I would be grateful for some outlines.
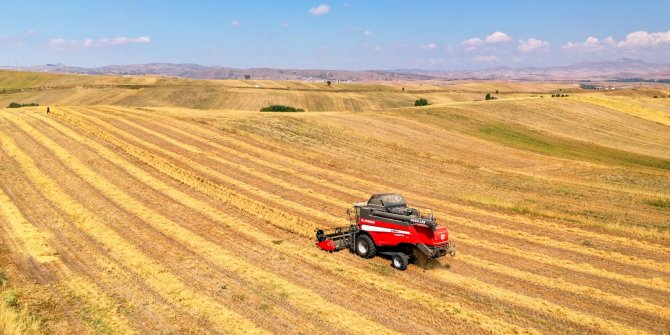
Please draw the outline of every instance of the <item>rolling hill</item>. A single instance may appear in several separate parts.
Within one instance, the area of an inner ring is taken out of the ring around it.
[[[594,334],[662,334],[670,330],[670,89],[666,87],[605,91],[580,90],[578,85],[534,82],[460,81],[444,87],[418,83],[326,84],[279,81],[228,81],[138,77],[81,76],[0,71],[0,102],[39,102],[41,106],[0,110],[0,332],[10,334],[107,334],[186,333],[256,334],[316,333],[431,334],[457,333]],[[396,272],[384,258],[365,260],[349,252],[325,253],[314,246],[314,229],[347,225],[346,208],[378,192],[399,192],[420,209],[433,208],[439,223],[447,226],[459,249],[458,256]],[[257,109],[274,102],[308,109],[306,113],[260,113]],[[411,107],[418,97],[428,98],[431,106]],[[481,101],[486,93],[494,93],[498,100]],[[551,98],[558,91],[568,97]]]

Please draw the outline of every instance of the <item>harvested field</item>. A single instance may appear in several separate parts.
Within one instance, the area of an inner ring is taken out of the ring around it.
[[[193,109],[206,98],[174,103],[162,98],[173,84],[182,90],[201,90],[196,81],[124,79],[123,84],[145,84],[162,93],[149,99],[121,88],[64,88],[58,95],[52,90],[20,91],[2,96],[2,101],[48,94],[51,101],[65,102],[45,114],[43,107],[0,110],[0,333],[13,334],[144,334],[148,333],[293,334],[333,333],[352,334],[537,333],[560,334],[665,334],[670,327],[670,100],[579,91],[559,100],[532,94],[554,90],[554,84],[461,83],[448,92],[431,91],[435,105],[418,108],[404,107],[428,86],[406,86],[408,93],[399,93],[396,86],[367,87],[336,93],[302,83],[288,83],[294,90],[279,91],[238,88],[247,82],[211,82],[236,94],[217,93],[211,105],[221,109]],[[426,267],[412,266],[405,272],[393,270],[384,258],[365,260],[345,251],[329,254],[314,247],[314,229],[347,224],[345,209],[377,192],[399,192],[419,208],[431,208],[459,247],[459,254]],[[37,77],[1,79],[19,89],[55,84],[104,85],[104,77],[75,77]],[[254,98],[281,103],[305,102],[320,113],[260,113],[233,109],[257,110]],[[472,101],[495,89],[515,91],[494,101]],[[363,101],[353,109],[347,101]],[[89,89],[108,93],[95,96]]]

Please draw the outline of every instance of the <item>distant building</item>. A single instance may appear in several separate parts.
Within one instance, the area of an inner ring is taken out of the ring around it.
[[[251,76],[247,74],[245,74],[244,77],[245,80],[250,80],[251,78]]]

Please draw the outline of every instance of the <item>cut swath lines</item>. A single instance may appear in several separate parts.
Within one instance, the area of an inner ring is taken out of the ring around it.
[[[162,266],[144,255],[142,251],[124,241],[122,237],[105,225],[103,221],[94,213],[87,209],[62,190],[58,184],[37,167],[35,162],[18,148],[11,138],[3,138],[2,144],[7,153],[20,165],[25,173],[43,193],[56,206],[66,215],[70,217],[79,229],[106,247],[122,262],[130,269],[145,279],[150,286],[162,295],[179,304],[182,308],[194,311],[207,317],[221,332],[240,334],[259,334],[267,332],[258,328],[248,320],[208,297],[191,290],[182,282],[171,274]],[[18,125],[24,121],[15,120]]]
[[[232,137],[226,137],[224,132],[214,132],[203,126],[195,128],[191,123],[174,118],[147,113],[134,109],[130,112],[114,107],[114,111],[121,113],[125,116],[130,116],[140,118],[150,122],[160,122],[161,126],[173,132],[208,145],[231,154],[235,154],[243,158],[265,167],[281,172],[290,173],[293,177],[304,180],[319,186],[328,188],[341,193],[353,195],[356,199],[369,197],[369,194],[331,183],[325,179],[312,176],[293,169],[294,166],[300,167],[302,162],[297,160],[295,165],[288,157],[277,154],[271,151],[258,148]],[[219,143],[218,138],[225,138],[226,145]],[[258,157],[248,154],[247,152],[255,153]],[[178,128],[172,125],[176,123],[180,124]],[[195,135],[195,133],[202,133],[207,135]],[[284,162],[284,164],[278,164],[275,162]],[[104,109],[109,110],[110,106]],[[170,118],[166,121],[161,120]],[[188,131],[181,130],[188,129]]]
[[[220,185],[173,164],[169,161],[123,141],[111,134],[85,122],[67,115],[59,115],[53,112],[54,116],[59,116],[65,121],[115,146],[127,154],[152,167],[161,173],[179,182],[201,191],[203,193],[226,204],[256,216],[260,216],[263,222],[277,222],[276,219],[280,219],[280,228],[304,237],[311,236],[317,227],[313,222],[289,214],[282,210],[271,207],[230,190]]]
[[[246,278],[252,279],[261,283],[268,288],[272,287],[289,293],[287,300],[307,314],[317,313],[320,318],[329,318],[330,327],[348,326],[348,330],[354,332],[359,329],[366,329],[375,334],[393,334],[394,332],[382,326],[368,320],[353,312],[328,302],[313,292],[293,284],[233,255],[228,251],[181,226],[144,205],[121,190],[87,167],[78,159],[63,149],[50,139],[43,137],[31,126],[20,121],[16,121],[17,126],[51,151],[60,160],[68,165],[71,170],[117,205],[168,236],[191,248],[194,252],[222,267],[232,271]],[[236,224],[235,220],[229,220],[227,224],[232,225]]]
[[[630,255],[626,255],[612,251],[592,249],[585,249],[576,244],[559,241],[542,236],[505,228],[495,225],[486,224],[462,217],[454,215],[448,217],[463,225],[479,229],[486,227],[488,232],[492,232],[504,236],[531,241],[548,247],[561,249],[587,256],[593,256],[620,263],[624,262],[628,263],[630,262],[637,266],[661,272],[670,272],[670,264],[662,263]],[[307,214],[313,214],[314,210],[310,208],[307,212],[304,206],[293,204],[293,208]],[[179,156],[151,144],[147,144],[154,150],[162,150],[175,159],[179,159]],[[329,218],[333,225],[337,225],[338,219],[331,215],[321,214],[322,217]],[[417,196],[416,198],[421,199],[425,202],[434,203],[434,200]],[[455,206],[460,210],[470,210],[467,206]],[[488,215],[490,214],[474,209],[474,213]],[[443,205],[455,207],[445,202],[438,202]],[[529,224],[525,221],[520,223]],[[148,131],[153,132],[153,131],[146,129]],[[266,196],[266,193],[261,195]],[[560,226],[555,224],[555,227]],[[513,220],[513,218],[508,219]]]
[[[566,308],[543,299],[531,297],[527,296],[482,282],[476,279],[455,274],[455,273],[442,270],[428,273],[430,277],[434,278],[447,285],[454,285],[477,292],[478,294],[491,296],[501,300],[508,301],[515,305],[532,310],[538,311],[544,314],[550,315],[558,319],[566,320],[575,324],[585,326],[598,331],[602,331],[611,334],[651,334],[647,332],[618,322],[605,319]]]
[[[638,298],[630,299],[619,296],[591,287],[582,286],[559,278],[552,278],[538,275],[522,271],[509,267],[460,253],[458,258],[459,262],[500,274],[512,277],[516,279],[545,287],[583,296],[589,300],[593,299],[607,304],[614,305],[627,309],[635,309],[641,312],[663,319],[670,319],[670,309],[650,303],[643,299]]]
[[[565,232],[565,235],[576,237],[580,235],[592,239],[596,239],[610,244],[614,242],[622,245],[631,246],[656,253],[670,254],[670,249],[660,245],[622,237],[606,235],[572,227],[567,227],[555,223],[496,213],[483,211],[473,207],[460,205],[434,199],[407,192],[406,196],[413,199],[422,204],[439,208],[446,208],[497,218],[508,220],[530,226],[545,229],[549,228],[555,231]],[[614,261],[621,262],[625,260],[637,265],[660,271],[670,271],[670,264],[645,259],[608,250],[600,250],[594,253],[590,250],[580,250],[580,245],[564,242],[571,252],[575,250],[586,255],[596,255]],[[317,171],[323,174],[336,174],[338,180],[351,180],[352,189],[364,184],[373,189],[392,189],[387,186],[356,177],[351,176],[335,171],[330,170],[326,171],[309,163],[302,162],[302,166],[310,166],[305,169]],[[249,149],[264,150],[253,146],[245,146],[244,150]],[[292,160],[291,164],[298,166],[302,161]],[[478,225],[467,224],[465,225],[476,227]],[[460,219],[467,220],[461,216]]]
[[[20,210],[12,201],[6,193],[0,187],[0,214],[6,218],[13,232],[13,236],[18,236],[24,246],[23,250],[34,259],[41,263],[45,263],[58,260],[57,252],[54,249],[48,242],[49,238],[46,232],[42,231],[30,223],[22,214]]]
[[[496,253],[500,253],[529,260],[529,261],[562,268],[567,270],[625,283],[670,293],[670,284],[657,278],[652,279],[640,278],[608,271],[594,267],[587,263],[576,263],[570,260],[553,258],[537,252],[529,251],[521,251],[506,244],[497,243],[484,240],[480,238],[474,239],[465,234],[459,233],[454,235],[456,236],[460,244],[466,244],[476,248],[484,248]]]
[[[312,237],[312,231],[310,230],[297,229],[292,225],[290,221],[286,222],[285,223],[282,219],[281,223],[277,224],[279,221],[272,218],[270,222],[274,222],[275,225],[282,228],[293,232],[305,237]],[[621,275],[614,273],[601,269],[597,270],[597,272],[600,276],[605,277],[613,277],[630,278],[629,276]],[[185,182],[193,187],[199,185],[196,183],[190,183],[181,179],[182,175],[173,175],[173,178]],[[666,286],[663,281],[657,280],[650,280],[658,285],[661,284],[662,288]],[[205,194],[208,194],[217,197],[217,192],[212,192],[212,190],[204,190]],[[525,257],[524,256],[525,251],[515,250],[515,253],[521,257]],[[578,270],[581,269],[582,265],[578,266],[576,265],[571,268]],[[549,258],[556,260],[553,262],[561,263],[563,260],[553,258]],[[237,207],[248,212],[249,208],[245,207]],[[648,280],[641,279],[640,282],[643,283]],[[118,145],[123,145],[123,143]]]
[[[462,217],[438,212],[436,210],[436,216],[454,222],[473,228],[487,232],[492,232],[499,235],[524,240],[551,248],[555,248],[587,256],[595,257],[623,264],[647,269],[664,273],[670,273],[670,263],[662,263],[647,259],[643,259],[630,255],[626,255],[616,252],[593,249],[586,249],[575,244],[562,241],[543,236],[532,234],[519,230],[506,228],[496,225],[488,224]]]
[[[195,209],[201,209],[201,213],[202,213],[217,221],[226,223],[231,221],[227,219],[223,220],[215,216],[213,218],[211,213],[216,213],[217,211],[205,204],[198,202],[194,203],[192,201],[181,200],[186,198],[187,196],[178,192],[171,191],[164,185],[156,186],[156,181],[148,176],[144,176],[142,170],[133,169],[129,169],[133,166],[124,163],[120,163],[119,166],[128,167],[127,169],[129,173],[136,176],[145,182],[151,181],[151,187],[181,202],[186,202],[183,204]],[[117,159],[119,157],[114,157],[114,154],[103,147],[96,147],[95,150],[101,153],[104,157]],[[266,237],[258,236],[255,232],[254,237],[260,237],[260,241],[267,241],[271,240],[271,237]],[[83,144],[86,140],[80,137],[75,139]],[[524,272],[516,271],[517,276]],[[532,277],[533,275],[527,275]],[[569,291],[574,293],[573,291]]]
[[[542,306],[549,306],[548,309],[542,312],[550,312],[553,310],[557,310],[561,313],[568,316],[570,320],[576,322],[581,320],[582,321],[590,317],[578,312],[574,312],[568,309],[552,304]],[[528,308],[539,301],[534,298],[529,298],[531,302],[524,303],[521,307]],[[519,295],[507,292],[507,294],[513,302],[519,299]],[[596,320],[597,326],[600,327],[608,327],[609,323],[607,323],[601,320]]]
[[[141,143],[142,146],[153,153],[158,153],[170,158],[170,161],[182,162],[182,164],[198,172],[203,175],[208,175],[244,191],[264,199],[279,206],[285,206],[319,219],[331,224],[332,225],[342,225],[343,219],[286,199],[282,197],[260,189],[254,186],[235,179],[183,156],[162,148],[159,146],[142,140],[134,135],[105,123],[101,120],[82,113],[82,117],[116,135],[127,139],[132,138]],[[144,149],[138,147],[139,151]],[[162,158],[167,162],[166,158]],[[130,144],[136,147],[136,145]]]
[[[493,320],[483,314],[465,309],[458,304],[444,302],[429,294],[410,289],[403,285],[389,283],[387,279],[353,267],[340,263],[329,257],[315,259],[305,256],[309,250],[289,242],[278,245],[271,244],[273,237],[266,234],[253,226],[237,221],[233,224],[227,224],[236,220],[206,203],[191,197],[184,193],[172,188],[143,171],[132,164],[125,162],[116,154],[107,148],[79,135],[48,118],[40,116],[35,116],[53,126],[66,135],[97,150],[107,158],[116,162],[119,167],[136,176],[144,183],[157,191],[165,194],[186,206],[218,223],[228,225],[225,229],[230,229],[238,233],[252,237],[262,246],[279,250],[283,253],[301,259],[302,262],[329,272],[338,276],[345,276],[370,287],[375,288],[422,305],[431,309],[452,313],[454,307],[458,307],[462,312],[454,317],[479,324],[485,329],[508,332],[520,330],[515,326],[498,320]],[[201,189],[195,188],[205,194],[209,192],[208,188]],[[80,127],[86,126],[79,122]],[[332,269],[341,269],[337,271]]]
[[[209,159],[233,169],[237,170],[281,188],[283,188],[300,195],[309,197],[315,200],[328,203],[338,207],[346,208],[348,204],[345,202],[335,200],[329,197],[318,196],[314,190],[306,188],[299,187],[278,178],[273,177],[264,173],[258,171],[251,167],[229,161],[213,153],[205,153]],[[122,123],[129,127],[137,129],[142,132],[149,134],[163,141],[182,148],[192,153],[199,154],[203,154],[204,152],[200,149],[176,140],[170,137],[143,126],[137,123],[131,122],[122,118],[119,118],[114,121]],[[241,155],[241,152],[234,152],[234,154]]]
[[[357,185],[366,185],[372,189],[390,189],[387,185],[380,184],[332,170],[327,170],[306,162],[273,152],[258,146],[251,145],[246,142],[227,135],[223,132],[215,132],[203,126],[194,127],[191,123],[174,118],[133,109],[132,112],[123,112],[136,117],[140,115],[147,115],[154,118],[148,120],[162,122],[159,120],[169,118],[170,122],[163,122],[165,127],[180,134],[191,138],[199,139],[192,134],[196,132],[206,134],[207,138],[198,138],[203,141],[218,148],[226,147],[218,142],[220,138],[224,138],[227,145],[233,144],[243,150],[236,150],[242,153],[246,151],[251,152],[272,161],[270,167],[279,168],[286,166],[292,166],[299,167],[307,171],[314,172],[324,175],[335,176],[337,180],[348,180],[353,188],[338,186],[320,178],[312,179],[315,177],[297,173],[295,177],[314,182],[346,194],[350,194],[357,198],[366,198],[369,194],[353,189]],[[569,227],[551,222],[527,218],[519,215],[513,215],[484,211],[475,207],[461,205],[454,203],[441,201],[437,202],[433,199],[413,194],[411,196],[428,205],[437,205],[452,209],[508,220],[531,226],[550,229],[563,232],[572,236],[583,236],[609,243],[613,242],[657,253],[662,253],[670,255],[670,249],[660,245],[643,241],[598,233],[574,227]],[[169,124],[175,124],[176,121],[182,129],[188,129],[193,131],[186,132]],[[276,162],[285,162],[277,167]],[[256,138],[260,143],[265,139]],[[261,160],[253,156],[256,161]],[[257,137],[253,135],[248,136]]]

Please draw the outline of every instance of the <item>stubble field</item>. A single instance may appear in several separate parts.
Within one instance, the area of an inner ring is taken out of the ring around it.
[[[188,92],[199,91],[198,84],[182,83],[188,89],[176,95],[161,87],[86,87],[81,78],[56,77],[74,87],[43,89],[50,79],[37,80],[5,79],[18,89],[0,96],[0,102],[11,101],[50,103],[52,114],[46,115],[43,107],[0,110],[0,333],[109,334],[181,333],[262,334],[368,333],[373,334],[515,333],[588,334],[665,334],[670,329],[670,98],[655,99],[637,91],[611,93],[581,91],[569,85],[481,82],[443,86],[379,85],[326,88],[299,83],[261,82],[263,89],[225,81],[207,84],[238,87],[216,90],[210,107],[195,109]],[[365,260],[345,251],[328,255],[314,247],[315,228],[347,225],[345,208],[378,192],[400,192],[415,206],[434,209],[438,222],[447,226],[460,254],[425,267],[412,266],[405,272],[393,270],[386,259]],[[251,111],[268,99],[310,109],[307,113],[260,113]],[[419,96],[428,96],[434,106],[407,107]],[[496,89],[501,91],[496,101],[472,101]],[[571,92],[567,98],[549,97],[558,89]],[[100,85],[114,80],[92,77]],[[108,92],[104,99],[94,92]]]

